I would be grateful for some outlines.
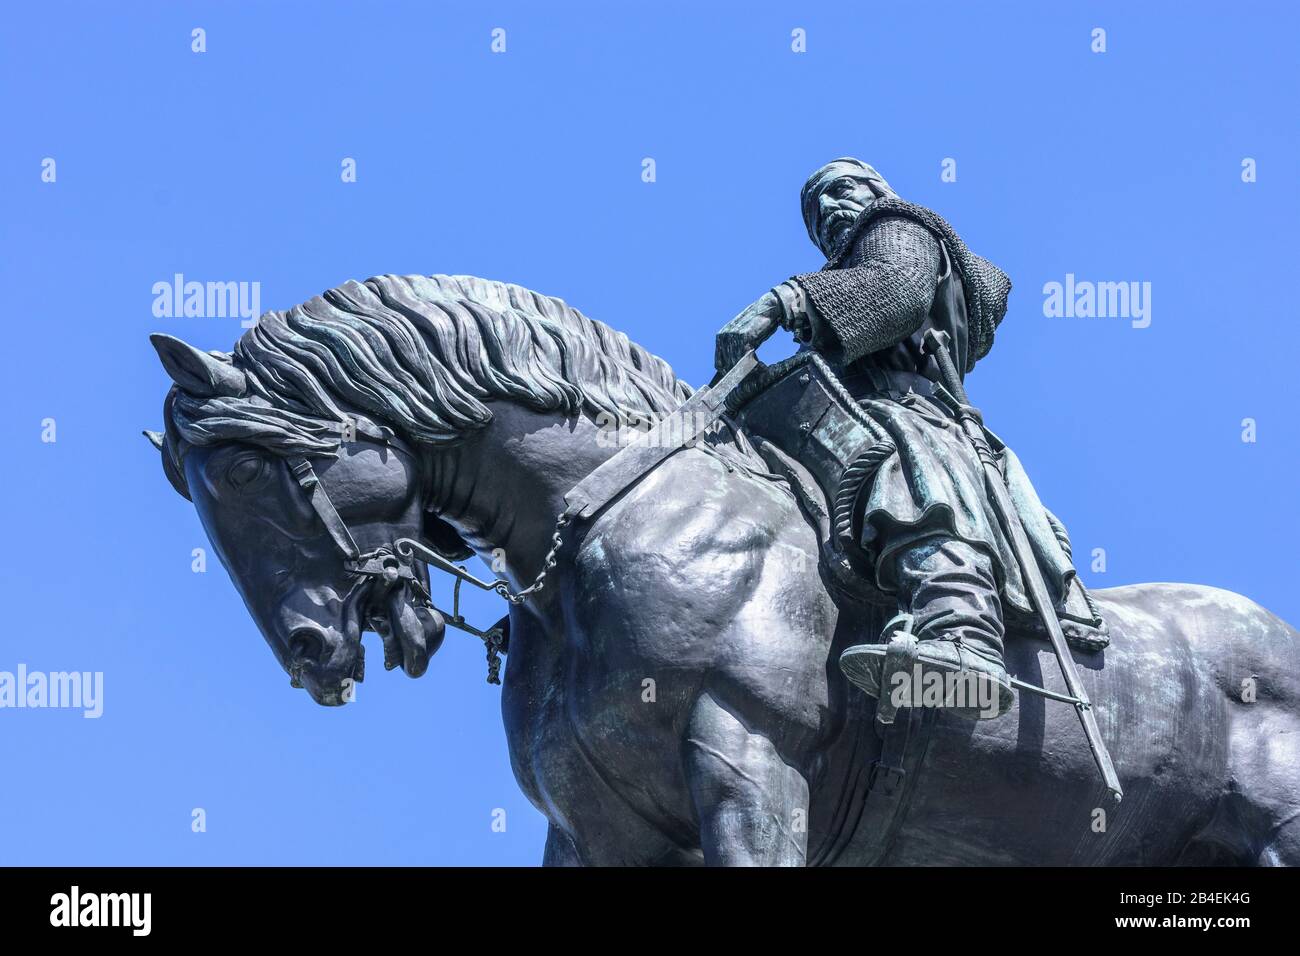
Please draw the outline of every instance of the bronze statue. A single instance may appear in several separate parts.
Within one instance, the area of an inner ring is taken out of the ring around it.
[[[855,159],[838,159],[817,170],[803,187],[801,204],[808,233],[828,259],[822,271],[788,279],[739,314],[717,337],[717,365],[727,369],[744,350],[756,347],[780,325],[840,368],[850,395],[892,440],[898,467],[877,467],[856,521],[864,573],[885,593],[897,593],[901,610],[911,617],[897,620],[922,642],[917,659],[923,668],[976,672],[996,684],[996,704],[984,710],[973,696],[962,709],[973,717],[997,717],[1010,707],[1013,697],[1003,658],[1004,625],[999,590],[1008,580],[1023,593],[1011,546],[986,498],[980,460],[962,433],[948,404],[936,395],[942,381],[936,359],[922,347],[926,330],[943,331],[961,373],[969,372],[992,347],[995,329],[1005,314],[1010,282],[999,269],[969,251],[948,224],[930,211],[901,200],[874,168]],[[837,447],[836,474],[818,475],[828,487],[838,487],[844,470],[879,438],[833,402],[817,425]],[[885,644],[872,642],[849,647],[840,660],[847,677],[870,695],[879,696]],[[1063,600],[1075,570],[1049,530],[1040,540],[1046,574]]]
[[[1068,539],[1040,505],[1011,451],[979,432],[1002,481],[1053,595],[1078,688],[1058,673],[1051,636],[1017,577],[1015,542],[1001,542],[957,431],[975,427],[964,394],[948,394],[932,325],[943,326],[964,371],[989,347],[1005,289],[990,266],[976,307],[969,286],[975,263],[934,218],[913,217],[864,166],[849,165],[816,179],[805,195],[820,209],[829,186],[848,180],[810,220],[833,259],[825,279],[803,277],[774,294],[781,320],[814,346],[770,367],[756,362],[748,346],[779,319],[770,299],[748,311],[723,338],[716,385],[692,390],[659,358],[553,297],[467,276],[383,276],[342,285],[289,310],[269,312],[227,354],[206,352],[161,334],[153,342],[172,382],[155,442],[171,485],[194,504],[217,552],[288,678],[320,704],[341,705],[364,675],[363,631],[380,635],[386,665],[419,677],[450,626],[469,628],[493,654],[507,652],[501,707],[518,784],[550,823],[546,864],[1300,864],[1300,634],[1247,598],[1206,587],[1158,583],[1083,593],[1070,569]],[[907,632],[943,667],[945,645],[998,686],[998,721],[922,699],[870,698],[844,679],[872,672],[872,645],[906,646]],[[881,315],[899,338],[838,340],[836,271],[850,275],[853,295],[873,287],[875,267],[945,291]],[[429,574],[473,552],[505,563],[500,582],[479,582],[510,601],[508,623],[481,630],[435,605]],[[1074,713],[1084,701],[1126,793],[1122,805],[1109,804]],[[660,423],[629,447],[606,441],[609,418]],[[939,472],[972,488],[919,488],[925,464]],[[868,205],[895,220],[884,236],[871,230]],[[910,629],[893,624],[901,595],[915,617]],[[892,264],[882,250],[907,248],[915,261]],[[1243,674],[1260,684],[1258,697],[1241,696]]]

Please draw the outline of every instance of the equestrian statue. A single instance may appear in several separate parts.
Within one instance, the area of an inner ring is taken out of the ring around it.
[[[386,668],[420,677],[451,626],[483,641],[490,683],[501,683],[503,719],[517,782],[549,823],[543,862],[549,865],[1300,865],[1300,648],[1294,628],[1243,596],[1201,585],[1147,584],[1088,591],[1077,577],[1066,527],[1040,501],[1018,458],[967,399],[964,378],[991,349],[1011,283],[934,212],[901,199],[869,164],[841,158],[814,172],[801,193],[804,223],[827,265],[779,283],[725,326],[716,339],[716,379],[695,390],[628,337],[551,296],[470,276],[382,276],[341,285],[288,310],[267,312],[227,353],[203,351],[165,334],[151,337],[171,383],[160,432],[149,432],[171,486],[194,505],[211,543],[288,679],[322,705],[343,705],[365,675],[365,632],[378,635]],[[500,594],[510,611],[497,625],[479,629],[459,612],[464,585]],[[799,350],[769,366],[754,351],[779,328],[791,332]],[[455,578],[451,610],[436,605],[431,568]],[[476,553],[501,571],[483,581],[459,563]]]

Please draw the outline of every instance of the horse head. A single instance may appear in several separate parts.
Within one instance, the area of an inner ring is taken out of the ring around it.
[[[419,455],[407,442],[367,421],[340,421],[340,441],[331,454],[320,457],[293,456],[257,440],[256,434],[224,436],[205,445],[179,441],[169,449],[168,434],[150,436],[162,449],[175,485],[194,505],[212,545],[281,666],[321,705],[346,703],[352,682],[364,678],[363,630],[383,637],[386,667],[400,666],[413,678],[421,675],[444,638],[444,621],[417,597],[427,589],[427,568],[415,562],[404,580],[383,564],[382,555],[392,553],[392,543],[405,537],[440,541],[452,556],[463,556],[464,548],[448,537],[440,521],[426,511]],[[170,336],[154,335],[153,342],[175,386],[167,404],[232,411],[241,402],[247,416],[272,406],[250,393],[247,377],[230,355],[206,353]],[[322,520],[318,503],[323,498],[340,523],[334,528]],[[374,573],[360,573],[356,557],[378,555]],[[338,528],[354,543],[357,552],[350,556],[335,539]]]
[[[384,639],[385,665],[419,677],[442,641],[445,621],[428,599],[428,568],[400,542],[415,538],[449,561],[509,548],[516,565],[496,568],[515,581],[530,581],[552,532],[554,500],[565,486],[615,449],[595,449],[593,417],[613,409],[662,414],[688,394],[664,363],[562,303],[516,287],[465,277],[387,277],[342,286],[286,312],[269,312],[228,353],[203,351],[165,334],[151,339],[173,384],[164,406],[165,431],[147,434],[162,453],[164,471],[176,490],[193,503],[212,545],[281,666],[321,705],[345,703],[352,683],[364,677],[363,631],[374,631]],[[527,544],[507,543],[505,525]]]

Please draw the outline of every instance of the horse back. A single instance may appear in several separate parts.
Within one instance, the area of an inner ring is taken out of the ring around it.
[[[1300,654],[1294,630],[1258,605],[1231,592],[1191,585],[1151,584],[1110,589],[1093,594],[1112,628],[1112,642],[1104,652],[1073,654],[1126,795],[1118,806],[1108,801],[1074,710],[1068,705],[1021,692],[1011,713],[992,721],[957,721],[944,714],[936,724],[902,829],[885,862],[899,864],[1167,865],[1180,862],[1249,862],[1272,822],[1294,813],[1297,763],[1294,744],[1277,747],[1295,725]],[[1059,667],[1046,643],[1011,635],[1007,644],[1009,668],[1020,679],[1064,693]]]

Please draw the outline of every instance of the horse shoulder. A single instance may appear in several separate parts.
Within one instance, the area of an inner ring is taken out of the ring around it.
[[[712,625],[715,632],[743,613],[782,556],[773,551],[816,546],[790,543],[797,536],[789,526],[800,521],[792,498],[763,481],[728,471],[719,461],[694,448],[670,457],[626,492],[590,524],[575,559],[575,581],[588,602],[606,618],[618,614],[628,623],[643,619],[648,608],[685,624],[699,615],[702,628]]]
[[[785,491],[769,482],[728,470],[714,458],[693,449],[674,455],[630,490],[592,524],[575,559],[575,603],[579,626],[606,661],[642,668],[645,674],[670,670],[691,683],[692,693],[681,700],[684,706],[706,685],[755,721],[775,720],[816,734],[827,715],[826,657],[837,613],[818,576],[815,535],[799,515],[797,502]]]

